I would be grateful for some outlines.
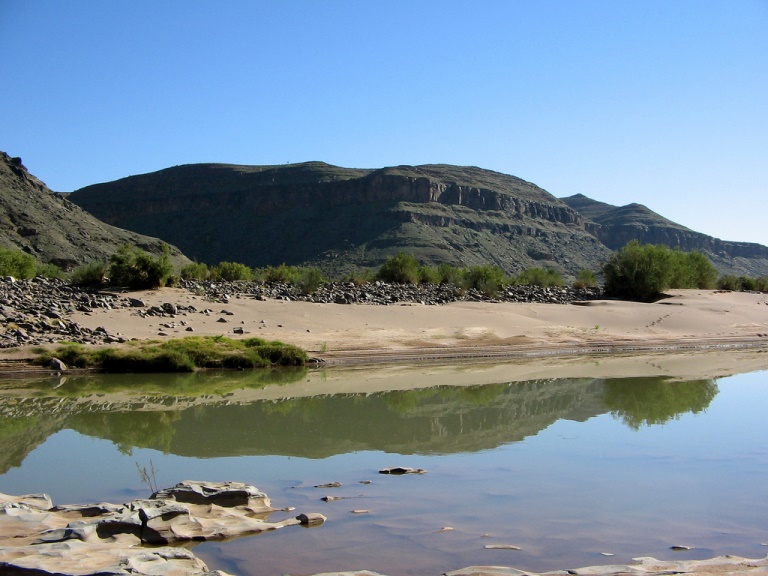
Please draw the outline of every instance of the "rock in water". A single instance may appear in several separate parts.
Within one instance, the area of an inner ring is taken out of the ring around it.
[[[224,576],[224,572],[212,572],[188,550],[181,548],[144,548],[141,544],[167,544],[188,541],[218,540],[262,532],[288,526],[319,526],[325,522],[325,516],[315,513],[306,513],[278,522],[267,522],[266,517],[274,511],[267,496],[254,486],[233,482],[206,483],[187,481],[153,494],[150,499],[136,500],[122,505],[106,504],[74,505],[53,507],[47,495],[31,495],[16,497],[0,494],[0,573],[22,574],[91,576],[107,574],[190,576]]]

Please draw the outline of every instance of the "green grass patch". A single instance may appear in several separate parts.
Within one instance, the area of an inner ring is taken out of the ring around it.
[[[69,366],[79,368],[93,368],[113,373],[132,372],[191,372],[199,368],[245,369],[252,368],[266,368],[276,366],[303,366],[307,360],[306,352],[295,346],[276,341],[268,341],[257,338],[236,340],[220,336],[213,336],[175,339],[162,342],[155,340],[132,342],[125,346],[116,348],[91,348],[75,343],[67,343],[53,351],[45,352],[38,357],[37,362],[45,366],[54,357],[58,358]]]

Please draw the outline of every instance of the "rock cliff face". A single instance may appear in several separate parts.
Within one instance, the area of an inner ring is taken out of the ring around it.
[[[463,266],[491,262],[513,273],[534,266],[549,266],[569,275],[606,257],[609,252],[590,232],[594,224],[544,190],[519,178],[477,168],[441,165],[403,166],[373,170],[352,170],[313,162],[283,166],[190,165],[92,186],[71,193],[70,199],[108,223],[149,234],[155,234],[181,247],[190,257],[213,264],[223,260],[235,260],[254,266],[285,263],[318,265],[333,274],[357,266],[376,266],[400,250],[413,251],[423,262],[446,262]]]
[[[50,262],[66,268],[94,260],[106,260],[123,244],[133,244],[158,255],[162,252],[163,241],[113,227],[98,220],[83,209],[48,189],[45,184],[28,172],[20,158],[14,158],[0,151],[0,247],[23,250],[43,262]],[[172,247],[172,257],[178,262],[187,262],[186,258],[176,249]]]
[[[667,219],[640,204],[635,203],[619,207],[593,200],[583,195],[576,195],[561,200],[596,224],[592,229],[596,237],[611,250],[618,250],[632,240],[637,240],[643,243],[660,244],[685,251],[699,251],[707,255],[720,272],[740,275],[759,276],[768,274],[768,247],[754,243],[724,241],[692,230]]]
[[[242,166],[222,164],[186,165],[91,186],[71,193],[70,199],[105,222],[143,234],[157,236],[181,248],[189,257],[210,264],[232,260],[256,267],[276,264],[315,265],[334,276],[359,267],[376,267],[401,250],[412,252],[426,264],[448,263],[459,266],[492,263],[513,274],[534,266],[553,268],[567,276],[584,269],[598,270],[613,251],[634,239],[649,243],[659,243],[684,250],[699,250],[707,254],[721,273],[755,276],[768,274],[768,248],[756,244],[727,242],[701,234],[666,219],[637,203],[620,208],[579,195],[560,200],[533,184],[516,177],[474,167],[443,165],[401,166],[376,169],[348,169],[317,162],[277,166]]]

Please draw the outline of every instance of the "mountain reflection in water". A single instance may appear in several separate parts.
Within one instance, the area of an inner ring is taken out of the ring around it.
[[[20,464],[29,452],[59,430],[71,429],[89,436],[110,440],[125,454],[136,448],[149,448],[181,456],[207,458],[227,456],[272,455],[318,458],[364,450],[377,450],[405,454],[449,454],[487,450],[532,436],[561,419],[580,421],[608,412],[632,428],[667,422],[687,412],[697,413],[707,408],[719,390],[714,380],[674,381],[664,378],[590,379],[553,379],[470,386],[440,386],[414,390],[370,393],[352,393],[250,400],[248,391],[302,381],[306,372],[299,370],[240,376],[224,373],[185,375],[132,375],[71,378],[65,382],[47,381],[29,384],[23,391],[0,389],[0,440],[4,449],[0,457],[0,474]]]

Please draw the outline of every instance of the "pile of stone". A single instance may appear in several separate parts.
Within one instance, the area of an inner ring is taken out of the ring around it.
[[[97,309],[108,309],[131,306],[131,299],[109,292],[85,290],[72,285],[63,280],[38,277],[30,280],[17,280],[12,277],[5,277],[0,283],[0,324],[4,328],[0,333],[0,348],[6,348],[27,345],[38,345],[65,340],[97,344],[120,342],[124,341],[119,335],[111,334],[104,328],[89,329],[69,320],[69,316],[76,311],[90,313]]]
[[[409,285],[405,284],[391,284],[379,281],[360,285],[350,282],[334,282],[321,285],[316,291],[305,295],[297,286],[284,283],[185,281],[181,285],[211,301],[225,303],[237,295],[248,295],[258,300],[271,299],[320,303],[385,305],[404,303],[417,303],[427,305],[438,305],[461,301],[544,303],[568,304],[575,301],[592,300],[603,296],[599,288],[545,287],[523,285],[507,286],[491,296],[474,289],[465,290],[452,285],[430,284]]]
[[[30,280],[18,280],[6,276],[0,283],[0,347],[37,346],[64,341],[92,344],[122,343],[127,340],[118,333],[110,333],[104,326],[91,329],[80,325],[69,318],[75,312],[89,314],[99,309],[133,308],[139,316],[170,319],[160,328],[192,330],[181,317],[189,313],[213,314],[212,308],[198,310],[195,306],[169,302],[149,307],[142,300],[121,293],[80,288],[63,280],[38,277]],[[439,305],[459,301],[513,302],[567,304],[601,297],[600,289],[578,289],[570,287],[547,288],[534,286],[508,286],[491,297],[473,289],[463,290],[451,285],[424,284],[420,285],[388,284],[380,281],[359,285],[350,282],[323,284],[313,293],[305,294],[296,286],[282,283],[181,281],[180,286],[212,303],[227,303],[233,298],[273,299],[319,303],[383,305],[414,303],[425,305]]]
[[[58,575],[135,574],[169,574],[180,576],[225,575],[219,571],[212,571],[188,549],[169,546],[194,541],[219,540],[269,531],[289,526],[319,526],[325,522],[325,517],[316,513],[297,515],[273,523],[265,519],[270,514],[280,511],[289,512],[293,508],[275,509],[266,495],[253,486],[234,482],[212,483],[185,481],[171,488],[158,491],[147,500],[136,500],[120,505],[104,503],[84,505],[53,506],[49,496],[41,494],[16,497],[0,494],[0,572],[14,574]]]

